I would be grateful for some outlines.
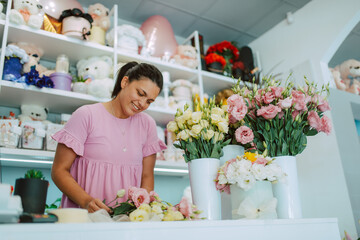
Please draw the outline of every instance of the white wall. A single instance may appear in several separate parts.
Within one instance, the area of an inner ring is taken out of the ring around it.
[[[343,41],[353,28],[360,20],[360,0],[313,0],[293,14],[294,18],[294,23],[290,25],[284,20],[249,45],[254,51],[259,51],[264,74],[269,73],[283,73],[281,77],[285,79],[290,71],[294,71],[294,75],[298,81],[301,76],[306,75],[310,81],[325,83],[330,81],[327,64]],[[314,137],[308,138],[308,145],[304,152],[297,156],[297,160],[303,213],[303,217],[338,217],[340,232],[345,230],[353,236],[357,235],[356,228],[358,224],[354,219],[340,155],[335,130],[328,136],[321,133]]]

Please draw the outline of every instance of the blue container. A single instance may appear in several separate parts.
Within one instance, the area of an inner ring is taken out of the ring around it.
[[[6,80],[15,80],[20,78],[21,77],[21,73],[23,68],[23,64],[20,62],[20,58],[16,57],[9,57],[11,58],[6,57],[5,59],[3,73],[3,79]]]

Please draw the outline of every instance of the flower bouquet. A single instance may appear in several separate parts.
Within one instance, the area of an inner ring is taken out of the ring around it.
[[[217,176],[215,180],[217,189],[220,191],[230,193],[230,186],[231,188],[231,205],[233,219],[240,218],[277,218],[276,210],[277,200],[273,196],[271,183],[275,183],[280,180],[283,181],[286,175],[278,165],[274,163],[272,158],[257,154],[258,153],[245,152],[245,154],[234,159],[227,161],[224,165],[220,167]]]
[[[184,107],[184,111],[177,109],[174,121],[170,121],[167,125],[167,130],[175,133],[177,142],[174,146],[185,151],[184,156],[186,162],[196,159],[203,158],[214,158],[218,159],[223,155],[222,148],[228,144],[229,144],[230,140],[225,140],[225,135],[228,131],[228,113],[220,106],[216,105],[213,97],[206,103],[200,104],[200,111],[192,111],[187,104]]]
[[[331,123],[328,117],[324,116],[324,112],[330,110],[327,100],[329,92],[328,86],[322,86],[320,89],[316,84],[310,83],[305,77],[306,87],[294,87],[294,84],[287,79],[285,86],[281,86],[281,82],[270,78],[264,78],[262,89],[257,89],[256,86],[251,91],[246,87],[240,87],[240,81],[233,87],[234,95],[230,96],[227,101],[228,105],[229,123],[229,132],[233,142],[238,142],[248,150],[267,154],[272,157],[279,156],[294,156],[301,153],[305,149],[307,142],[307,136],[313,136],[320,132],[330,134],[331,130]]]
[[[228,76],[232,76],[232,64],[239,56],[239,51],[231,42],[227,41],[222,41],[222,42],[214,44],[208,48],[206,55],[207,56],[211,54],[215,54],[221,56],[225,59],[226,63],[224,69],[224,74]]]
[[[179,204],[174,206],[167,202],[161,200],[157,193],[152,190],[149,194],[146,189],[133,187],[128,188],[128,200],[124,202],[118,203],[117,199],[122,197],[126,194],[124,189],[118,191],[116,198],[112,201],[108,203],[103,202],[112,210],[112,216],[128,216],[128,220],[135,222],[150,221],[168,221],[191,220],[196,220],[200,219],[199,217],[200,211],[196,209],[196,207],[189,202],[187,198],[183,197]]]

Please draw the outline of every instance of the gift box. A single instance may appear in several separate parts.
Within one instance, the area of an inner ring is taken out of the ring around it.
[[[43,149],[43,144],[46,133],[45,129],[45,125],[42,122],[38,121],[26,121],[21,124],[22,132],[21,144],[22,148],[35,149]]]
[[[60,130],[65,126],[61,124],[57,124],[51,123],[49,124],[48,124],[46,132],[46,150],[51,151],[55,151],[57,146],[57,142],[54,140],[53,140],[51,136]]]
[[[21,135],[22,131],[21,132],[21,127],[19,127],[19,120],[15,119],[0,119],[0,146],[9,147],[14,148],[18,146],[19,139]]]

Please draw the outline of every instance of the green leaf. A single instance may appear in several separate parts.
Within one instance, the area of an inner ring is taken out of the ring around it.
[[[282,156],[285,156],[289,154],[289,151],[288,146],[286,142],[283,142],[282,144],[282,148],[281,152]]]
[[[319,133],[318,132],[316,129],[311,129],[305,133],[307,134],[305,135],[310,136],[314,136]]]
[[[120,203],[120,205],[112,209],[113,211],[113,215],[126,214],[128,215],[135,210],[136,210],[136,206],[128,202],[122,202],[124,203]]]

